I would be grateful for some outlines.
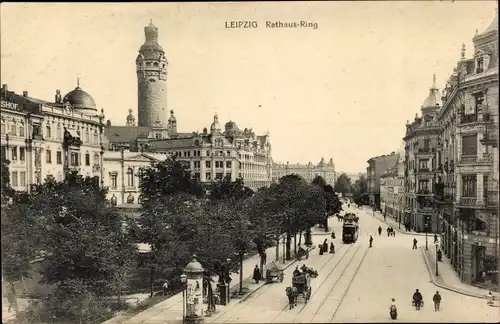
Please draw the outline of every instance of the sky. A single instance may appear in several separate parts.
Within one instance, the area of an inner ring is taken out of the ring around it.
[[[137,115],[137,81],[135,62],[139,48],[144,42],[144,28],[151,20],[159,29],[159,39],[168,60],[167,108],[175,111],[179,132],[199,131],[210,126],[216,111],[222,124],[232,119],[241,128],[252,128],[258,133],[269,131],[274,161],[304,163],[333,159],[337,170],[352,173],[365,172],[368,158],[396,151],[400,148],[406,120],[412,120],[427,96],[435,72],[437,87],[442,88],[460,57],[461,45],[465,43],[468,57],[473,54],[472,39],[477,29],[481,33],[494,20],[496,1],[452,1],[357,2],[138,3],[63,4],[59,3],[1,3],[1,82],[17,93],[27,90],[31,97],[53,101],[56,89],[65,94],[75,88],[78,76],[82,89],[90,93],[113,125],[124,125],[129,108]],[[266,28],[266,21],[317,23],[317,28]],[[258,28],[225,28],[232,21],[257,21]]]

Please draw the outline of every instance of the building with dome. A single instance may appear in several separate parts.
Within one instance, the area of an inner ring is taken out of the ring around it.
[[[296,174],[302,177],[310,183],[316,176],[320,176],[324,178],[327,184],[334,186],[337,177],[335,169],[335,165],[332,158],[326,163],[323,157],[321,159],[317,164],[313,164],[310,162],[307,164],[290,164],[289,162],[283,163],[273,163],[273,182],[276,183],[278,182],[280,178],[287,175]]]
[[[102,183],[102,168],[104,116],[103,111],[99,111],[92,96],[82,89],[78,81],[75,89],[62,96],[60,90],[56,90],[54,101],[46,101],[30,97],[27,90],[20,95],[8,90],[7,85],[3,85],[1,91],[1,156],[11,161],[10,167],[12,188],[19,190],[28,190],[31,184],[41,183],[48,178],[53,178],[59,181],[64,179],[66,173],[75,171],[85,176],[96,176],[100,178]]]

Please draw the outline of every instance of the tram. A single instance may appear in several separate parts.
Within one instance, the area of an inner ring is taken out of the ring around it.
[[[342,240],[344,244],[351,243],[353,243],[357,241],[359,233],[359,227],[357,223],[358,222],[351,221],[353,222],[347,221],[345,221],[342,228]]]

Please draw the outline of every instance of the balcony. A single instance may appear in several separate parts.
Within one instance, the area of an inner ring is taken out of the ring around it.
[[[460,159],[460,163],[463,164],[469,164],[477,162],[477,155],[462,155]]]
[[[433,195],[433,194],[430,190],[426,189],[420,189],[417,191],[417,195],[422,196]]]
[[[465,207],[475,207],[477,202],[477,197],[462,197],[460,200],[459,205]]]
[[[459,121],[461,122],[458,124],[464,124],[476,122],[478,121],[478,118],[476,114],[472,114],[468,115],[462,115]]]
[[[418,153],[432,153],[436,151],[435,148],[425,147],[423,148],[418,148]]]

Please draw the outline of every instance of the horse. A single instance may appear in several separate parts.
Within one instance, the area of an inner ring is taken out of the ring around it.
[[[290,310],[297,306],[297,301],[298,291],[296,287],[288,287],[285,289],[286,293],[287,298],[288,296],[289,304],[289,308]]]

